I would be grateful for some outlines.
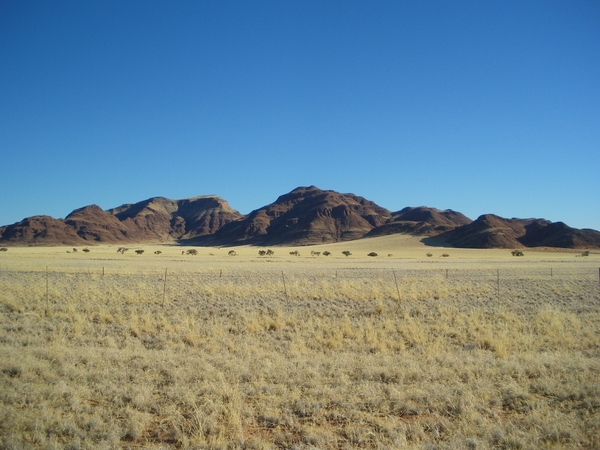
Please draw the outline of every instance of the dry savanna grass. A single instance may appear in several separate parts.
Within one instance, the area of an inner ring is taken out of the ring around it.
[[[385,238],[304,248],[275,248],[272,257],[259,257],[257,247],[235,248],[236,257],[227,255],[231,249],[198,249],[198,256],[181,255],[180,246],[136,246],[122,256],[114,247],[91,247],[89,254],[64,248],[10,248],[0,256],[0,448],[145,448],[254,449],[437,448],[441,449],[596,448],[600,447],[600,314],[599,255],[577,258],[576,252],[526,251],[524,257],[514,258],[509,252],[426,248],[408,237]],[[311,256],[311,251],[331,251],[331,256]],[[366,257],[371,250],[384,256]],[[298,249],[300,257],[288,254]]]

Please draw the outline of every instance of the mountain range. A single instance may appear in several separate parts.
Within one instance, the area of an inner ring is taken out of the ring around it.
[[[244,215],[231,208],[226,201],[217,196],[201,196],[179,200],[156,197],[136,203],[105,210],[96,205],[76,209],[63,219],[55,219],[49,216],[33,216],[13,224],[0,227],[0,245],[78,245],[159,242],[204,246],[253,245],[307,245],[345,241],[397,233],[421,236],[424,243],[430,245],[469,248],[518,248],[529,247],[600,248],[600,232],[589,229],[574,229],[561,222],[553,222],[543,219],[507,219],[491,214],[482,215],[474,221],[459,212],[425,207],[408,207],[396,212],[392,212],[360,196],[344,194],[311,186],[296,188],[270,204]]]

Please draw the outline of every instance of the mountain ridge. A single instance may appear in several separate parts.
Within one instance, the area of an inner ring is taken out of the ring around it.
[[[353,194],[320,189],[315,186],[304,186],[281,195],[273,202],[243,215],[229,206],[228,202],[216,195],[204,195],[179,200],[157,197],[104,210],[97,205],[90,205],[75,209],[63,219],[55,219],[49,216],[32,216],[10,225],[0,226],[0,245],[74,245],[148,243],[176,243],[201,246],[218,245],[307,245],[346,241],[392,234],[407,234],[422,236],[424,244],[469,248],[522,248],[527,247],[600,248],[600,232],[589,229],[575,229],[561,222],[552,222],[545,219],[508,219],[492,214],[483,214],[474,221],[459,212],[422,206],[409,207],[393,212],[363,197]]]

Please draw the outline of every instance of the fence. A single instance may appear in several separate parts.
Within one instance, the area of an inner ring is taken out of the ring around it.
[[[254,300],[283,302],[290,306],[315,302],[367,302],[380,301],[403,302],[432,302],[485,307],[510,306],[516,308],[540,304],[550,304],[566,308],[587,308],[600,306],[600,271],[586,267],[470,268],[412,269],[382,268],[294,269],[262,268],[254,270],[229,269],[179,270],[170,268],[143,271],[135,270],[126,271],[101,266],[82,270],[62,267],[57,269],[50,267],[34,270],[0,270],[0,291],[2,296],[17,301],[21,295],[49,303],[70,302],[109,302],[179,304],[190,302],[198,304]]]

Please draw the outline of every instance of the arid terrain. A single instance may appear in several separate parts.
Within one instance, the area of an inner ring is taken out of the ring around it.
[[[201,247],[141,244],[117,253],[120,244],[82,247],[12,247],[0,254],[0,448],[86,448],[309,449],[394,448],[479,449],[600,448],[600,252],[593,250],[585,257],[580,250],[523,248],[524,256],[513,256],[508,249],[462,249],[427,246],[414,236],[394,234],[351,241],[299,247]]]

